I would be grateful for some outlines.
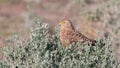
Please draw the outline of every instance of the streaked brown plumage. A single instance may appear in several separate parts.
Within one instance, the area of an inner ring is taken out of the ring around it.
[[[66,20],[64,20],[60,22],[61,27],[60,30],[60,40],[63,45],[63,46],[67,47],[71,44],[79,41],[83,42],[83,43],[87,41],[91,43],[93,46],[95,44],[95,40],[90,39],[85,36],[82,34],[76,31],[74,27],[71,22],[72,21]]]

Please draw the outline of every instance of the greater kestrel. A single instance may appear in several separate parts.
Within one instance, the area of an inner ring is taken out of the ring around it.
[[[63,45],[63,46],[68,47],[70,44],[80,41],[83,43],[87,41],[91,43],[93,46],[95,44],[95,40],[90,39],[85,36],[81,33],[76,31],[73,25],[72,26],[72,22],[69,20],[64,20],[60,22],[61,27],[60,30],[60,40]]]

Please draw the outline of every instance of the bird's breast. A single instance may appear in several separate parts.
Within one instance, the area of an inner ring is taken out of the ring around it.
[[[70,31],[61,30],[60,33],[60,40],[62,44],[66,46],[70,44]]]

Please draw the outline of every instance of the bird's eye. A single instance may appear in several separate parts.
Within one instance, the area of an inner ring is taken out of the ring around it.
[[[66,22],[62,21],[59,23],[63,26],[65,23]]]

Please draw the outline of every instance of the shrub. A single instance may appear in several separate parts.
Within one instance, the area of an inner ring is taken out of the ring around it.
[[[6,44],[6,47],[2,49],[2,53],[3,51],[5,58],[8,60],[4,61],[1,61],[0,63],[0,67],[5,68],[113,68],[118,67],[117,63],[115,62],[114,55],[114,50],[111,44],[111,40],[110,38],[98,39],[96,45],[97,46],[92,46],[88,43],[84,43],[79,42],[75,44],[70,45],[70,47],[66,48],[62,47],[62,45],[59,40],[58,30],[60,29],[56,29],[53,35],[51,36],[49,35],[48,30],[49,26],[47,24],[41,23],[39,22],[41,21],[36,21],[36,22],[32,29],[31,30],[30,35],[30,39],[27,41],[23,43],[24,42],[19,42],[22,40],[19,40],[19,35],[15,35],[8,40]]]

